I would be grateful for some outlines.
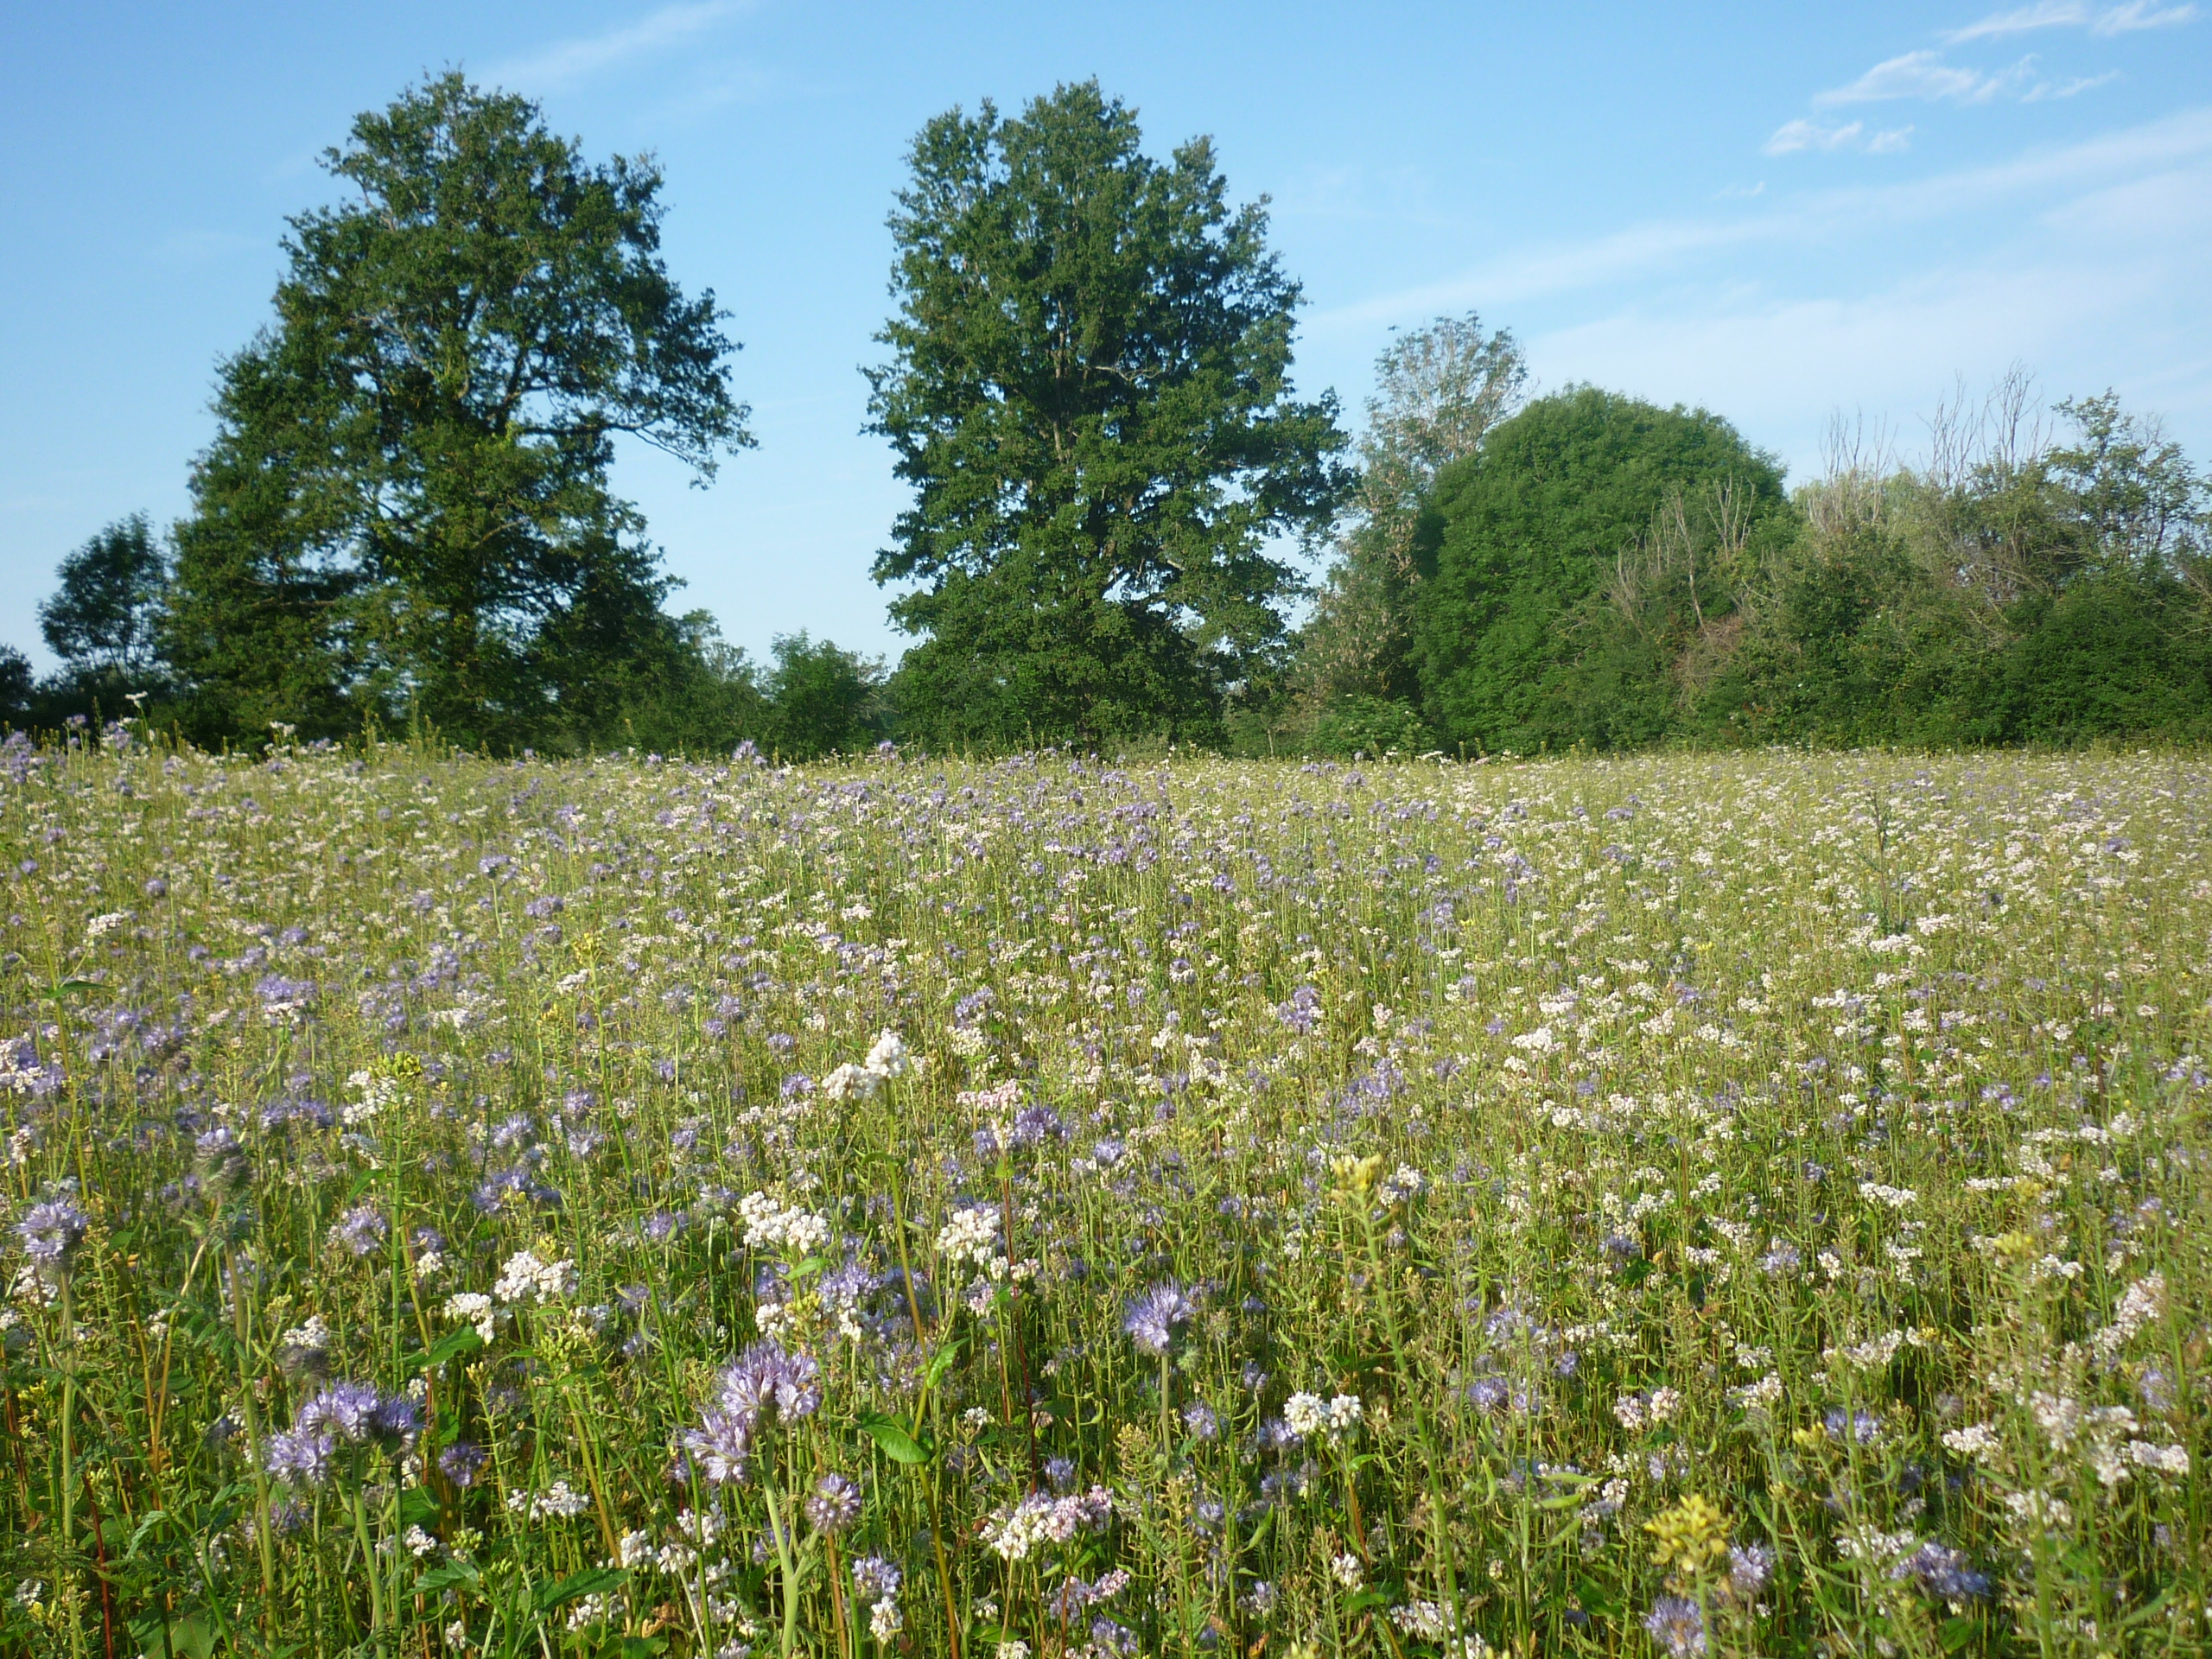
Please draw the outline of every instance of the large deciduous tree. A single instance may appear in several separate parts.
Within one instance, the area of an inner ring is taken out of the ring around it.
[[[37,607],[42,635],[70,674],[81,679],[144,677],[156,671],[156,624],[168,572],[165,553],[143,512],[109,524],[60,562],[56,592]]]
[[[914,498],[874,569],[878,582],[914,583],[892,607],[901,625],[923,636],[899,674],[900,709],[911,728],[940,741],[1085,741],[1146,732],[1191,736],[1213,729],[1223,693],[1284,638],[1281,603],[1299,587],[1281,540],[1325,529],[1346,481],[1333,397],[1297,402],[1291,382],[1293,319],[1301,294],[1267,247],[1264,204],[1232,207],[1207,140],[1191,141],[1162,163],[1144,155],[1135,112],[1087,82],[1033,101],[1018,119],[951,111],[925,127],[910,152],[912,178],[892,218],[897,312],[880,336],[892,360],[871,372],[873,429],[889,438]]]
[[[242,732],[276,719],[328,729],[370,715],[425,718],[462,741],[521,742],[573,730],[588,683],[669,644],[664,578],[633,509],[608,488],[615,440],[626,434],[712,476],[720,454],[750,442],[728,379],[728,341],[711,291],[687,299],[660,258],[660,172],[647,160],[593,162],[544,127],[535,105],[446,74],[355,122],[349,143],[323,161],[355,198],[293,218],[273,325],[222,367],[216,405],[221,429],[194,472],[195,511],[181,528],[168,645],[209,723]]]

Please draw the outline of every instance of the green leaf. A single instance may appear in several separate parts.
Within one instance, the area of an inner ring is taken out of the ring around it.
[[[922,1387],[925,1392],[933,1390],[968,1339],[963,1337],[947,1342],[933,1354],[925,1372]]]
[[[404,1490],[399,1501],[399,1518],[402,1527],[415,1526],[428,1528],[439,1516],[441,1505],[435,1495],[428,1487],[416,1486]]]
[[[451,1562],[424,1573],[417,1579],[413,1587],[413,1593],[423,1595],[432,1594],[450,1588],[464,1586],[474,1588],[481,1581],[476,1567],[458,1562]]]
[[[1980,1629],[1980,1622],[1975,1618],[1962,1616],[1949,1618],[1943,1621],[1939,1634],[1942,1645],[1946,1652],[1959,1652],[1974,1641]]]
[[[549,1613],[569,1602],[614,1588],[628,1577],[625,1570],[602,1567],[585,1569],[538,1589],[535,1600],[539,1613]]]
[[[621,1638],[620,1651],[623,1659],[648,1659],[666,1650],[668,1643],[665,1637],[658,1636],[649,1637],[626,1635]]]
[[[164,1619],[159,1612],[152,1612],[126,1621],[137,1650],[152,1659],[213,1659],[217,1637],[214,1628],[200,1614],[175,1617],[166,1621],[166,1643],[164,1639]]]
[[[411,1372],[445,1363],[454,1359],[474,1352],[484,1345],[481,1337],[474,1325],[464,1325],[439,1338],[429,1349],[405,1356],[402,1361],[402,1370]]]
[[[908,1431],[893,1419],[878,1414],[862,1420],[859,1426],[887,1455],[897,1462],[912,1466],[926,1464],[933,1454],[933,1449],[916,1440]]]

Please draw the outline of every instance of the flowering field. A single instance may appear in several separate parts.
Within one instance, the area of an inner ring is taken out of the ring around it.
[[[10,1653],[812,1656],[2202,1653],[2212,1590],[2207,1333],[2212,767],[2184,757],[1733,756],[1473,766],[880,760],[851,767],[497,763],[403,748],[220,758],[148,751],[118,729],[69,750],[0,750],[7,916],[0,1077],[9,1195],[0,1649]]]

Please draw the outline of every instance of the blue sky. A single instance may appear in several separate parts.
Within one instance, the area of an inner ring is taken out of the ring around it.
[[[625,454],[617,473],[687,591],[749,650],[802,626],[875,652],[900,647],[866,569],[902,501],[884,446],[860,431],[891,253],[884,223],[914,130],[951,105],[1014,106],[1058,81],[1092,76],[1136,107],[1153,149],[1210,132],[1235,195],[1272,197],[1274,245],[1308,295],[1297,372],[1301,389],[1335,388],[1356,416],[1389,327],[1471,308],[1521,335],[1542,387],[1579,381],[1715,409],[1805,475],[1837,410],[1884,423],[1908,451],[1958,375],[1978,385],[2017,360],[2054,397],[2113,386],[2212,459],[2212,7],[2160,0],[2032,0],[1948,5],[1364,4],[860,5],[791,0],[543,0],[529,5],[79,4],[10,7],[0,22],[0,635],[43,660],[34,614],[59,556],[116,516],[182,512],[188,459],[207,442],[213,365],[265,320],[284,217],[330,194],[315,156],[421,73],[450,66],[530,94],[591,153],[654,151],[666,168],[666,257],[681,283],[716,290],[744,346],[734,372],[760,442],[702,492],[652,454]]]

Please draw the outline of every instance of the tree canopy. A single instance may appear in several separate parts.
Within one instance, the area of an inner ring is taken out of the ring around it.
[[[889,438],[914,498],[874,567],[879,582],[912,583],[892,605],[898,621],[922,637],[901,671],[901,708],[918,731],[953,741],[1086,741],[1149,730],[1190,736],[1211,730],[1224,692],[1283,639],[1282,603],[1300,585],[1279,540],[1322,532],[1347,481],[1333,398],[1298,402],[1290,382],[1293,321],[1301,294],[1267,247],[1264,204],[1232,207],[1209,141],[1194,139],[1162,163],[1144,155],[1135,112],[1085,81],[1033,101],[1018,118],[952,111],[925,126],[909,154],[912,177],[892,218],[897,312],[880,335],[892,359],[871,372],[873,429]]]
[[[1692,610],[1725,609],[1732,577],[1707,566],[1701,595],[1697,561],[1701,521],[1718,513],[1725,547],[1710,556],[1741,561],[1745,541],[1788,512],[1778,468],[1719,417],[1701,410],[1670,410],[1585,386],[1539,400],[1488,433],[1478,454],[1443,471],[1434,487],[1438,518],[1431,543],[1415,553],[1422,575],[1414,630],[1429,721],[1448,741],[1520,751],[1580,741],[1609,744],[1633,738],[1617,723],[1637,716],[1636,667],[1592,651],[1591,603],[1630,574],[1641,552],[1664,540],[1665,516],[1679,518],[1682,560],[1668,558],[1662,579],[1685,578]]]
[[[157,667],[159,609],[167,578],[167,557],[144,513],[137,513],[106,526],[59,563],[57,591],[38,606],[42,634],[49,648],[73,674],[145,676]]]
[[[687,299],[659,257],[661,175],[649,161],[593,162],[546,129],[534,104],[445,74],[356,121],[347,146],[327,152],[323,163],[356,197],[292,219],[273,325],[223,366],[216,404],[220,432],[194,472],[194,512],[181,527],[168,649],[213,724],[245,728],[277,718],[315,728],[420,715],[461,741],[524,741],[573,724],[563,691],[664,645],[671,623],[658,608],[669,587],[634,512],[607,486],[616,438],[625,435],[675,455],[707,479],[721,454],[750,441],[728,376],[728,341],[712,292]]]

